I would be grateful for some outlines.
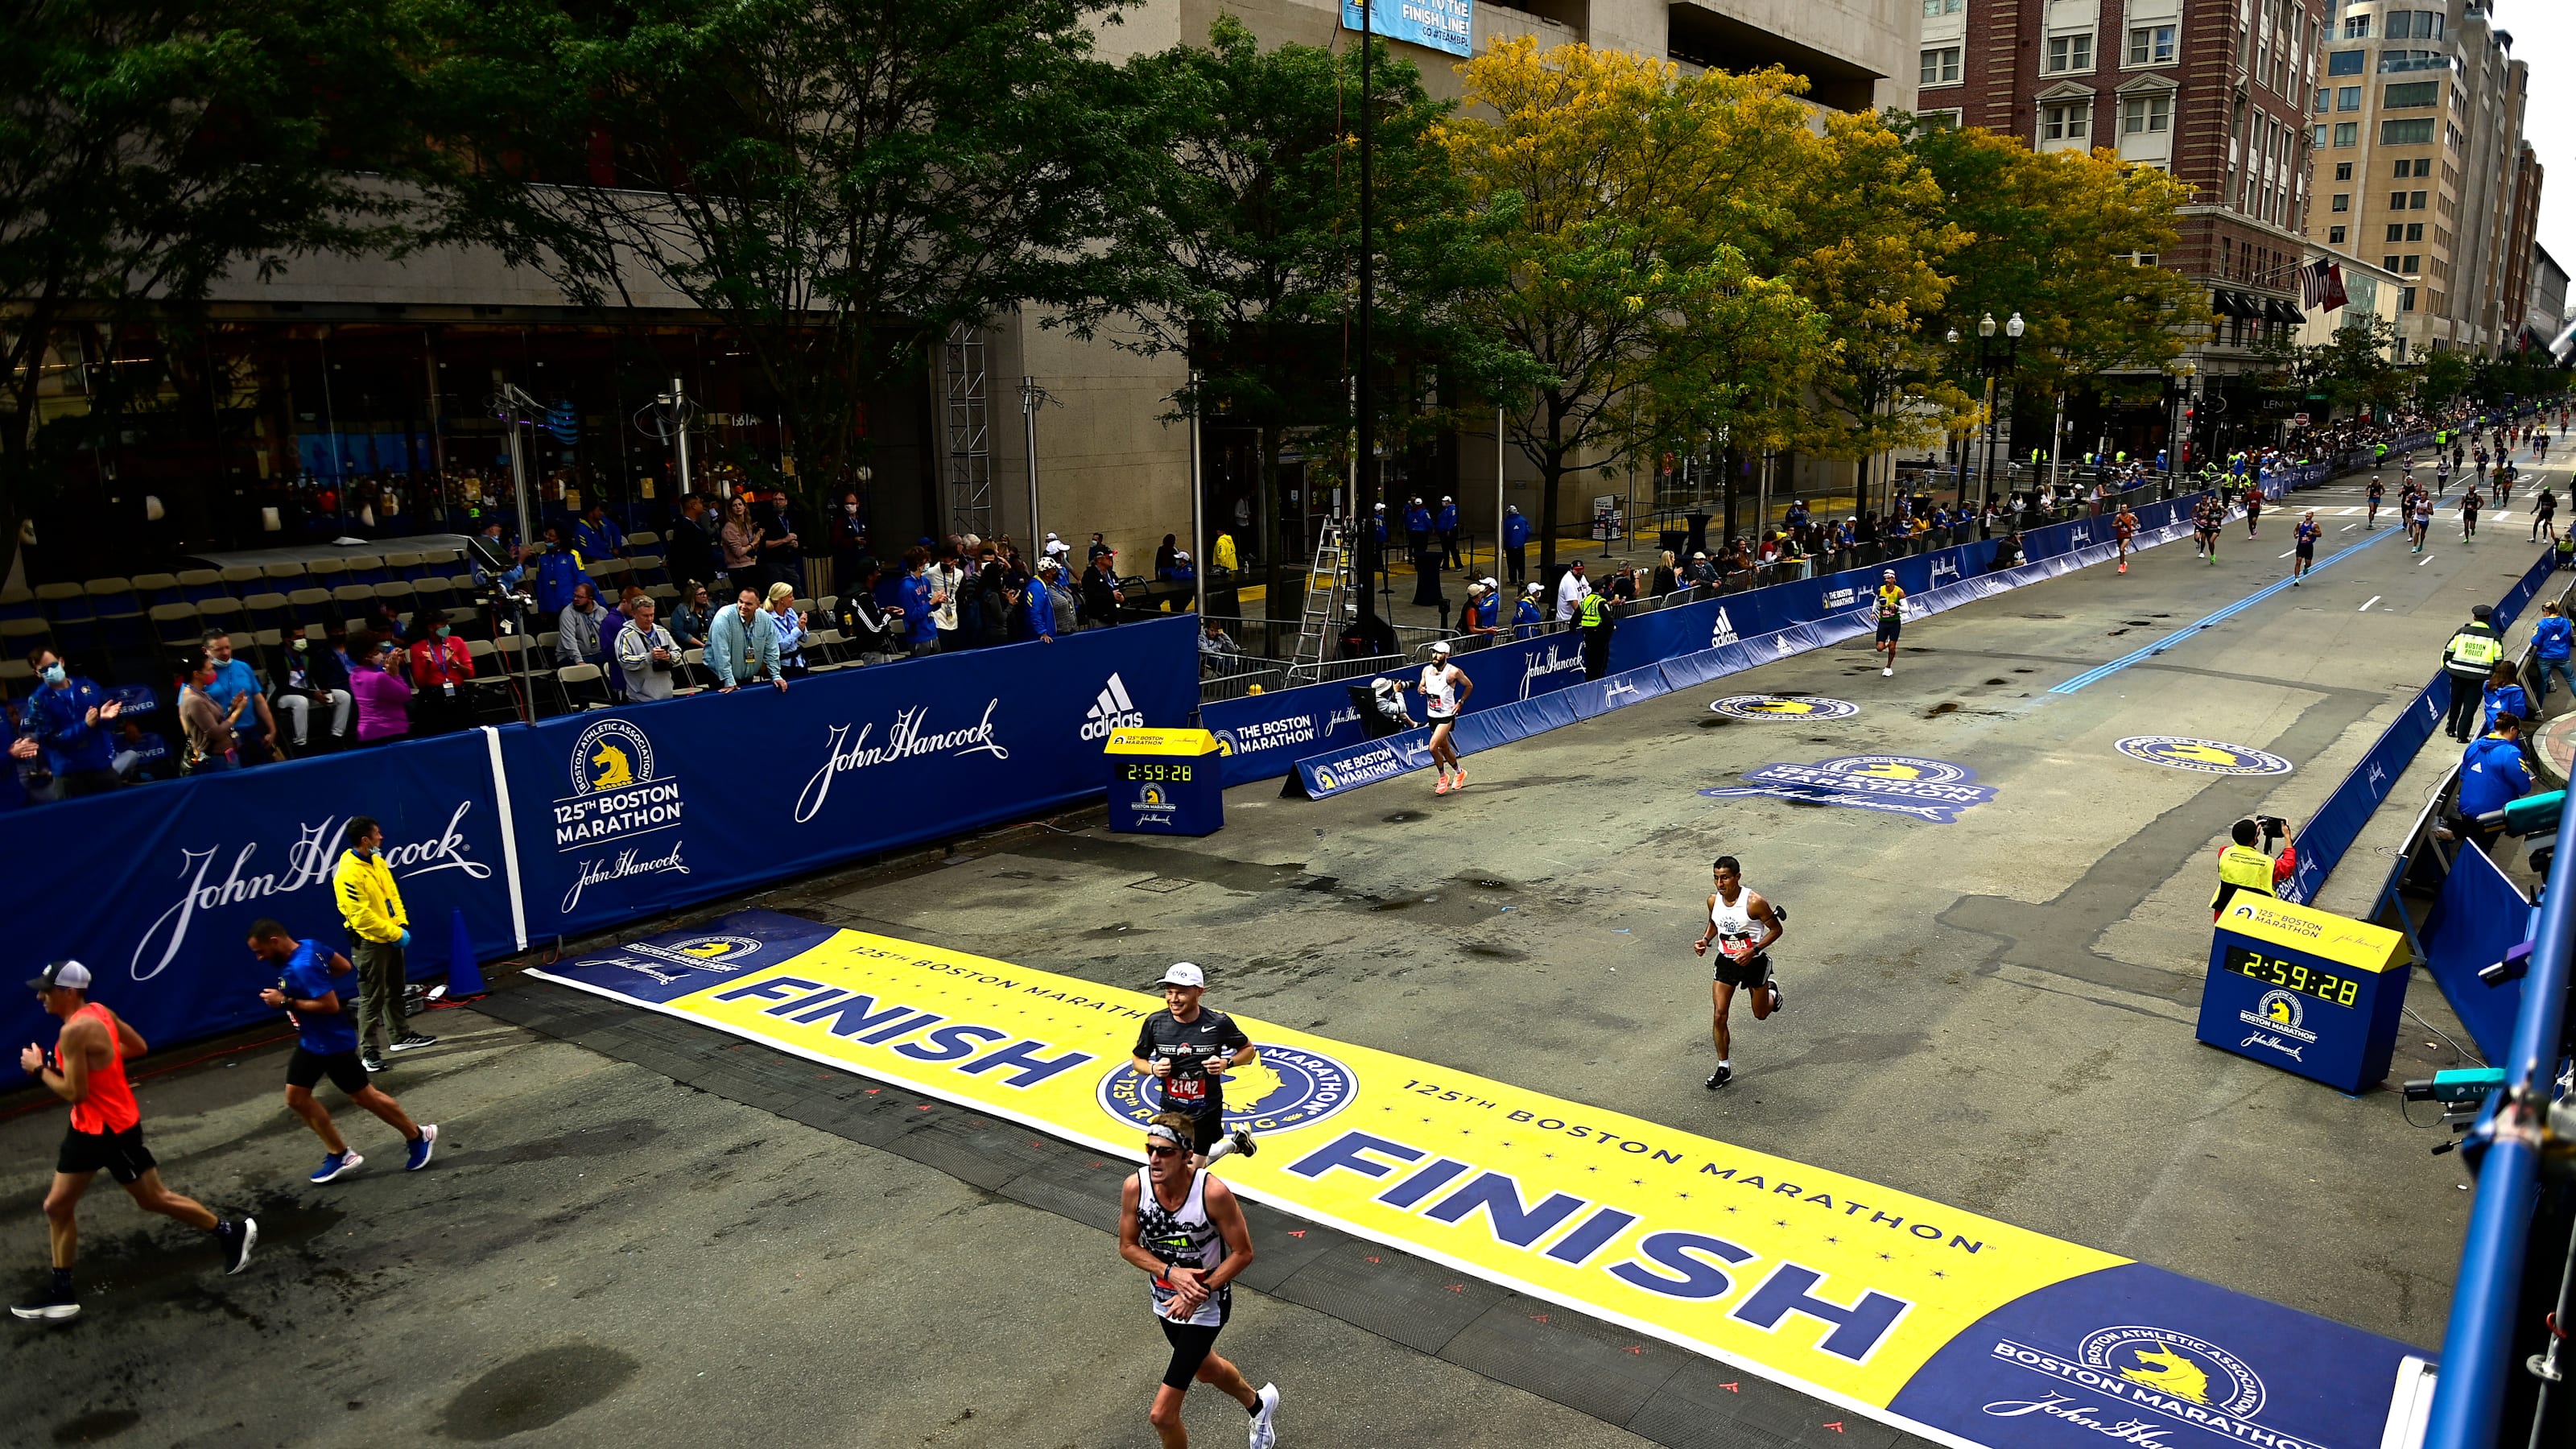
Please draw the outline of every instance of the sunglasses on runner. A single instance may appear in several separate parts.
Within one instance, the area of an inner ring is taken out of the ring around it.
[[[1184,1150],[1176,1146],[1162,1145],[1150,1146],[1146,1149],[1146,1155],[1151,1158],[1181,1155]]]

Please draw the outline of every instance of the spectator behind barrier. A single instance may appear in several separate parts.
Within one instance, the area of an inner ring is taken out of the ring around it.
[[[614,654],[623,676],[628,699],[640,702],[668,699],[674,696],[673,674],[681,647],[670,631],[656,623],[656,603],[648,596],[635,602],[631,619],[620,629],[614,644]]]
[[[220,671],[209,653],[202,648],[183,660],[176,712],[183,730],[182,770],[191,775],[215,773],[237,768],[239,761],[230,712],[209,693]]]
[[[748,587],[738,590],[735,605],[719,611],[710,629],[704,660],[716,679],[719,693],[730,693],[742,686],[767,679],[783,692],[788,683],[780,671],[777,633],[762,615],[756,594]]]
[[[329,735],[336,746],[347,744],[355,698],[348,688],[348,673],[334,646],[317,649],[301,630],[290,634],[284,665],[271,696],[272,711],[286,716],[293,751],[301,755],[308,747],[311,715],[317,706],[330,709]]]
[[[408,708],[412,691],[396,671],[399,654],[394,640],[369,638],[360,644],[369,650],[365,659],[355,664],[351,684],[356,703],[358,743],[364,745],[407,736],[410,732]]]
[[[409,680],[414,693],[411,703],[413,734],[427,736],[462,728],[468,721],[470,706],[466,690],[475,673],[467,643],[454,637],[451,628],[440,613],[424,608],[415,618],[409,651]]]
[[[216,666],[216,677],[209,695],[226,708],[244,762],[260,764],[275,757],[271,748],[277,737],[266,696],[249,664],[235,657],[230,634],[217,628],[206,635],[202,645]]]
[[[568,600],[557,615],[557,668],[583,664],[603,664],[606,658],[603,631],[607,622],[605,614],[598,606],[593,586],[586,579],[574,586]]]
[[[707,584],[690,580],[681,586],[681,599],[666,627],[681,649],[704,649],[714,610]]]

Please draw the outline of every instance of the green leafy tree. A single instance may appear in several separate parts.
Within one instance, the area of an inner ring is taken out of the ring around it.
[[[2475,377],[2475,368],[2465,353],[2449,350],[2438,350],[2427,354],[2414,371],[2414,389],[2420,404],[2426,411],[2438,411],[2463,395]]]
[[[443,136],[460,163],[441,180],[450,236],[492,242],[585,301],[627,300],[646,278],[676,292],[729,328],[777,400],[798,468],[787,484],[811,509],[852,482],[865,449],[860,409],[869,389],[917,372],[926,348],[958,324],[979,324],[1017,303],[1066,300],[1101,281],[1085,252],[1104,232],[1103,206],[1132,155],[1129,137],[1154,131],[1116,69],[1092,57],[1092,26],[1113,19],[1112,0],[656,0],[612,7],[525,0],[431,0],[448,52],[436,72]]]
[[[20,0],[0,11],[0,297],[9,301],[0,341],[8,386],[0,391],[0,522],[14,548],[29,508],[57,487],[73,446],[115,423],[104,413],[150,400],[161,374],[118,375],[89,390],[90,411],[47,421],[42,402],[49,358],[82,328],[107,339],[130,327],[186,324],[218,280],[239,268],[270,277],[297,254],[393,248],[404,205],[359,168],[399,168],[418,157],[402,121],[412,92],[412,72],[400,63],[401,16],[350,0]]]
[[[1186,353],[1197,378],[1180,407],[1257,430],[1259,538],[1270,618],[1295,618],[1303,590],[1283,585],[1284,548],[1276,536],[1280,455],[1289,438],[1302,436],[1309,455],[1345,452],[1353,421],[1348,386],[1358,252],[1361,55],[1289,43],[1265,51],[1240,20],[1221,16],[1204,47],[1186,45],[1130,61],[1128,80],[1163,127],[1114,205],[1089,296],[1064,310],[1065,324],[1148,353]],[[1432,129],[1450,108],[1426,95],[1416,69],[1379,43],[1370,70],[1376,244],[1375,373],[1414,363],[1435,368],[1450,395],[1488,391],[1518,357],[1460,323],[1460,297],[1502,282],[1500,261],[1463,208],[1464,191]],[[1440,411],[1389,406],[1416,391],[1379,385],[1379,436],[1400,443],[1436,424]]]

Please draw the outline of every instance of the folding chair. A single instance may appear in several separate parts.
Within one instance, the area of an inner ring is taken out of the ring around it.
[[[0,658],[0,697],[14,703],[30,695],[35,687],[35,672],[23,657],[15,658]]]
[[[638,530],[628,534],[625,539],[630,550],[643,550],[660,543],[660,536],[656,532],[649,530]]]
[[[210,569],[190,569],[181,571],[175,576],[187,602],[201,602],[207,598],[229,597],[229,591],[225,588],[221,572]]]
[[[167,651],[183,651],[196,646],[202,639],[202,626],[199,605],[188,601],[154,605],[147,611],[154,641]]]
[[[142,645],[145,634],[143,609],[130,581],[123,578],[107,577],[84,582],[83,589],[100,633],[110,648]]]
[[[53,623],[55,636],[77,650],[92,642],[95,618],[88,596],[82,585],[67,583],[40,584],[35,591],[42,614]]]
[[[417,552],[403,553],[390,553],[384,556],[383,564],[389,580],[416,582],[423,562],[423,555]]]
[[[295,622],[309,629],[324,627],[333,617],[331,591],[320,587],[298,588],[285,596]]]
[[[347,561],[342,559],[322,559],[309,562],[305,567],[305,575],[316,587],[331,588],[349,582]]]
[[[0,620],[0,658],[27,669],[26,655],[38,648],[56,649],[51,622],[42,618]]]
[[[175,575],[168,573],[135,574],[131,582],[139,602],[147,612],[152,606],[185,601]]]
[[[712,686],[703,663],[704,650],[700,647],[682,650],[679,656],[679,668],[675,670],[674,697],[694,695],[703,692]]]
[[[369,555],[352,555],[344,560],[350,582],[372,585],[387,581],[388,577],[381,557]]]
[[[237,597],[247,592],[255,591],[266,583],[266,574],[262,568],[249,566],[228,566],[219,571],[219,576],[226,592]]]
[[[247,627],[254,631],[281,632],[294,622],[289,597],[276,593],[254,593],[244,597],[241,602]]]
[[[600,666],[585,663],[562,667],[555,671],[554,677],[566,713],[612,708],[604,671]]]
[[[201,601],[197,607],[200,623],[199,640],[219,630],[230,634],[247,635],[246,611],[240,600],[229,598],[215,598]]]
[[[265,565],[262,571],[265,578],[274,583],[299,582],[307,578],[307,569],[303,563],[290,562]]]

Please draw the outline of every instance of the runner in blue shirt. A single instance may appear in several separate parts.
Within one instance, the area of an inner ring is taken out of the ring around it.
[[[299,1035],[288,1064],[285,1102],[324,1142],[327,1157],[308,1180],[317,1184],[329,1182],[361,1165],[364,1159],[339,1135],[329,1110],[314,1097],[313,1088],[326,1077],[353,1102],[400,1132],[407,1145],[406,1171],[418,1171],[429,1163],[438,1134],[437,1125],[415,1123],[396,1100],[373,1085],[360,1055],[358,1027],[339,989],[359,984],[350,961],[310,940],[296,940],[278,920],[262,919],[253,924],[247,941],[254,956],[280,970],[277,984],[258,993],[264,1004],[288,1011]]]
[[[2294,587],[2303,582],[2304,575],[2314,567],[2315,546],[2321,530],[2316,521],[2315,509],[2306,509],[2294,531],[2295,563],[2293,581]]]

